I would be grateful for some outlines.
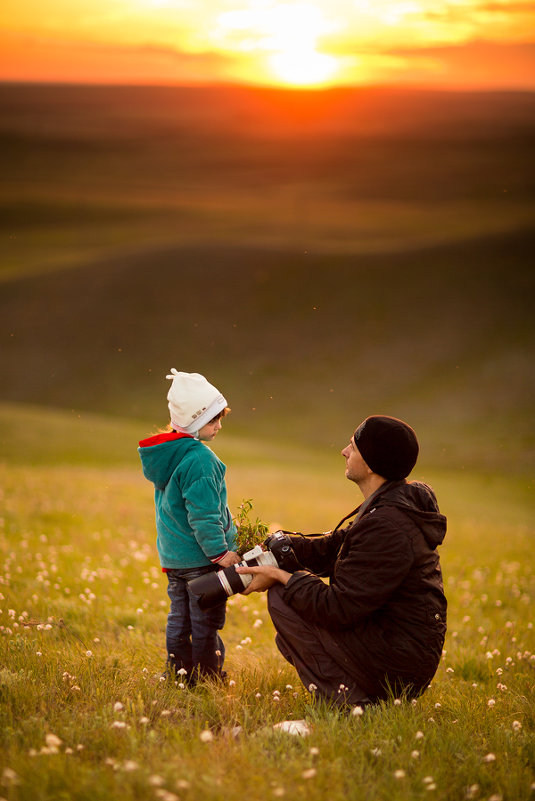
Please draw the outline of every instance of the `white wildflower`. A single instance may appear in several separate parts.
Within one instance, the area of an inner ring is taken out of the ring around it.
[[[203,730],[199,735],[201,742],[206,743],[212,742],[214,740],[214,736],[212,732],[213,731],[208,730]]]
[[[520,731],[522,728],[522,724],[520,721],[516,720],[515,719],[512,723],[512,727],[513,731]]]
[[[124,705],[121,702],[117,701],[114,705],[114,711],[116,712],[120,711],[124,709]]]
[[[465,793],[465,798],[468,799],[472,799],[476,797],[479,793],[480,788],[478,784],[476,783],[477,784],[473,784],[466,788]]]
[[[418,740],[420,740],[424,738],[424,734],[422,731],[418,730],[415,735],[415,739]]]
[[[12,769],[8,767],[5,767],[2,773],[1,781],[2,785],[6,786],[10,786],[20,784],[20,779],[17,773]]]
[[[420,755],[420,753],[418,750],[415,750],[411,751],[411,758],[416,759],[418,759]]]
[[[489,753],[483,757],[482,761],[486,763],[490,763],[496,761],[496,757],[494,753]]]
[[[308,779],[313,778],[317,775],[317,771],[315,768],[311,768],[304,771],[303,771],[301,775],[303,779]]]
[[[405,777],[406,775],[405,771],[401,769],[397,769],[399,770],[394,771],[394,778],[399,779],[401,779]]]
[[[45,737],[45,742],[48,747],[58,747],[62,744],[62,740],[56,735],[52,733],[48,733]]]

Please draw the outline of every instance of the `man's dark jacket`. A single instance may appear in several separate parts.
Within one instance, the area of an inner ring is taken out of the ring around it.
[[[347,527],[335,529],[332,533],[310,537],[291,535],[296,557],[306,570],[294,573],[284,589],[284,601],[309,621],[329,631],[339,642],[347,671],[368,694],[371,699],[386,698],[389,688],[396,693],[405,690],[410,697],[424,689],[436,672],[441,657],[446,629],[446,603],[439,560],[436,548],[444,540],[447,519],[440,514],[433,490],[427,484],[402,480],[383,484],[363,513]],[[330,577],[327,585],[320,577]]]

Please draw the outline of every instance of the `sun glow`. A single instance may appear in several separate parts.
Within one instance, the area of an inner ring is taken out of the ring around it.
[[[195,84],[227,82],[312,88],[369,83],[391,83],[469,87],[500,87],[532,90],[535,86],[535,58],[532,32],[535,28],[535,4],[529,0],[347,0],[47,0],[2,0],[0,27],[0,81],[75,81],[103,83],[172,83]]]
[[[274,73],[282,79],[285,83],[298,86],[315,86],[324,84],[335,75],[338,69],[338,64],[334,57],[322,54],[314,50],[304,50],[291,52],[285,51],[274,54],[270,57],[269,62]]]
[[[319,47],[320,38],[334,31],[335,26],[327,20],[319,7],[310,3],[283,3],[268,6],[238,10],[221,15],[219,19],[221,38],[244,52],[253,51],[265,53],[269,71],[272,77],[288,85],[310,86],[326,84],[336,73],[339,65],[337,57],[320,52]]]

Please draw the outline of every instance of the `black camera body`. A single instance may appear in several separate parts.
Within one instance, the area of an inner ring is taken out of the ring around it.
[[[236,564],[221,570],[205,574],[188,582],[188,589],[197,597],[197,601],[201,609],[208,609],[220,603],[230,596],[243,591],[252,582],[252,575],[236,573]],[[259,544],[243,555],[242,560],[238,565],[245,566],[272,565],[292,573],[301,568],[292,547],[290,537],[282,531],[277,531],[264,541],[267,551]]]

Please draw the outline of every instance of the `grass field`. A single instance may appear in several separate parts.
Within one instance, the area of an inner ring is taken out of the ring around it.
[[[164,665],[165,585],[155,554],[151,486],[141,477],[135,450],[138,425],[93,416],[90,436],[67,412],[2,406],[0,416],[2,508],[2,565],[0,573],[0,687],[0,794],[11,801],[57,801],[61,799],[195,799],[305,797],[312,799],[496,799],[522,801],[533,798],[535,775],[535,668],[533,522],[534,503],[531,483],[495,475],[417,468],[415,476],[432,482],[450,525],[442,556],[449,606],[449,629],[443,660],[432,686],[415,704],[391,702],[359,715],[341,716],[331,709],[313,706],[293,671],[276,652],[264,595],[230,599],[225,633],[227,667],[233,683],[223,688],[209,684],[192,692],[159,680]],[[254,498],[254,511],[262,520],[308,531],[325,530],[358,503],[356,488],[345,481],[341,464],[315,450],[266,448],[232,434],[229,425],[213,447],[227,460],[230,503],[234,510],[244,498]],[[272,728],[284,720],[305,720],[310,734],[301,738]]]
[[[309,93],[225,87],[203,89],[0,85],[0,231],[3,247],[0,275],[0,801],[168,801],[289,798],[382,801],[409,799],[532,801],[535,791],[534,477],[535,351],[533,244],[535,95],[531,93],[438,93],[376,88]],[[136,442],[167,422],[165,375],[171,367],[204,373],[224,392],[233,409],[214,448],[227,464],[230,507],[253,498],[253,515],[270,524],[310,532],[328,530],[360,502],[355,487],[344,480],[341,450],[356,425],[369,413],[394,414],[415,425],[422,454],[414,476],[433,485],[450,526],[441,554],[450,611],[445,655],[431,688],[413,705],[395,699],[360,716],[313,705],[291,669],[277,653],[264,596],[230,599],[225,634],[230,684],[187,690],[161,680],[167,599],[156,557],[151,486],[141,477]],[[305,720],[310,734],[296,737],[272,728],[284,720]]]

